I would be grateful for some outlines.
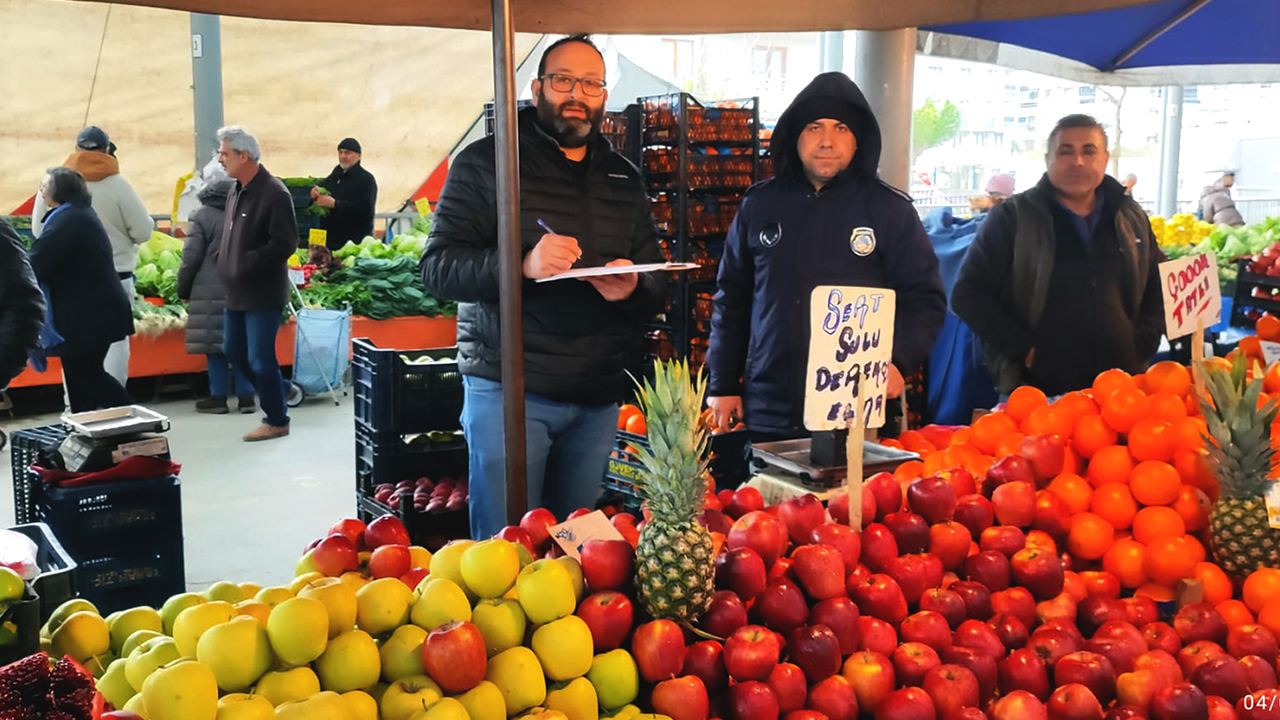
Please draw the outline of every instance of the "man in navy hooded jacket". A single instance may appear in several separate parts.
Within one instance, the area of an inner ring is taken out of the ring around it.
[[[804,436],[803,413],[811,291],[818,285],[868,286],[894,289],[897,299],[889,393],[894,397],[902,391],[902,376],[923,363],[943,322],[946,307],[937,258],[909,196],[877,179],[882,137],[877,122],[861,91],[845,74],[830,71],[815,78],[780,116],[770,142],[776,177],[753,186],[745,196],[727,240],[718,276],[707,361],[709,372],[708,401],[719,427],[729,427],[732,417],[740,417],[756,439]]]

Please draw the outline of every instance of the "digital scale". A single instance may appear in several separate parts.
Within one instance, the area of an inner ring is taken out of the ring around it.
[[[61,419],[70,432],[59,448],[65,469],[71,472],[97,472],[109,469],[129,456],[149,456],[170,460],[168,439],[161,434],[170,428],[169,418],[141,406],[134,405],[65,415]]]
[[[816,488],[832,488],[842,485],[848,473],[847,463],[843,457],[834,456],[829,449],[815,448],[812,438],[799,439],[753,444],[754,465],[760,469],[771,467],[784,473],[798,478],[802,484]],[[920,459],[918,454],[882,445],[865,439],[863,445],[863,477],[882,472],[891,472],[904,462]],[[836,461],[821,462],[820,458],[831,453]],[[842,438],[836,445],[843,449],[844,443]],[[823,445],[823,439],[818,439],[819,446]]]

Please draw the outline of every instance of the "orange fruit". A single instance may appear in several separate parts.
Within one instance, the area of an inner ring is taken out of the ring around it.
[[[1180,515],[1171,508],[1160,506],[1142,508],[1135,516],[1133,523],[1133,535],[1136,540],[1149,546],[1156,540],[1183,537],[1186,533],[1185,525]]]
[[[1242,601],[1235,599],[1230,599],[1215,606],[1226,622],[1228,628],[1234,628],[1243,625],[1254,624],[1255,618],[1248,608]]]
[[[1148,576],[1145,569],[1146,548],[1142,544],[1130,539],[1123,539],[1115,542],[1103,557],[1102,564],[1104,570],[1117,577],[1123,587],[1133,589],[1140,587],[1148,581]]]
[[[1131,527],[1134,518],[1139,508],[1132,495],[1129,487],[1120,483],[1108,483],[1098,487],[1092,493],[1089,511],[1107,521],[1113,528],[1121,530]]]
[[[994,412],[983,416],[973,423],[970,443],[985,454],[993,456],[1000,441],[1007,435],[1018,432],[1018,425],[1010,416],[1002,412]]]
[[[1079,418],[1076,422],[1072,433],[1071,444],[1073,449],[1082,456],[1090,459],[1098,450],[1116,444],[1118,440],[1118,433],[1107,425],[1100,415],[1094,414],[1088,414]]]
[[[1187,535],[1182,537],[1187,553],[1198,563],[1207,561],[1207,553],[1203,544],[1194,535]]]
[[[1233,585],[1231,580],[1223,570],[1215,564],[1206,562],[1200,562],[1195,566],[1194,577],[1201,582],[1203,590],[1203,601],[1216,606],[1233,598]]]
[[[639,415],[643,415],[642,411],[636,406],[632,404],[622,404],[619,410],[617,429],[626,431],[627,424],[631,417]]]
[[[927,440],[919,431],[911,430],[907,430],[899,435],[898,439],[905,450],[923,455],[927,453],[931,453],[936,452],[938,448],[932,443]]]
[[[1023,422],[1034,410],[1048,405],[1046,394],[1037,388],[1029,386],[1023,386],[1014,389],[1005,405],[1005,412],[1013,419],[1019,423]]]
[[[1259,339],[1255,336],[1245,336],[1238,342],[1237,349],[1242,352],[1249,358],[1255,358],[1260,360],[1264,358]]]
[[[904,445],[898,440],[894,438],[882,438],[876,441],[883,446],[898,449],[905,449]]]
[[[1151,419],[1174,421],[1187,417],[1187,406],[1184,398],[1169,392],[1158,392],[1148,396],[1151,412]]]
[[[951,444],[953,435],[953,431],[945,427],[937,425],[927,425],[918,431],[921,436],[940,450],[948,448]]]
[[[1187,450],[1202,450],[1205,446],[1205,437],[1208,433],[1206,424],[1202,417],[1188,417],[1174,421],[1173,420],[1179,449]]]
[[[1196,533],[1208,526],[1209,512],[1211,501],[1205,493],[1196,487],[1189,485],[1184,485],[1179,489],[1178,497],[1171,506],[1183,520],[1187,532]]]
[[[894,477],[900,481],[917,479],[923,476],[924,463],[917,460],[909,460],[898,466],[893,473]]]
[[[1138,464],[1132,471],[1130,475],[1129,485],[1136,500],[1146,506],[1168,505],[1176,501],[1182,486],[1181,478],[1177,470],[1167,462],[1152,460],[1148,460]]]
[[[1280,364],[1274,364],[1264,373],[1264,390],[1268,393],[1275,393],[1280,392]]]
[[[1274,342],[1280,341],[1280,319],[1268,313],[1262,316],[1256,323],[1256,330],[1257,336],[1260,340]]]
[[[1148,544],[1144,568],[1153,581],[1163,585],[1173,587],[1179,580],[1194,576],[1197,560],[1190,552],[1185,537],[1165,537]]]
[[[1076,557],[1085,560],[1096,560],[1102,558],[1112,546],[1114,537],[1114,528],[1104,519],[1094,513],[1085,512],[1073,515],[1067,539],[1067,549]]]
[[[1108,483],[1127,483],[1134,464],[1133,460],[1127,447],[1118,445],[1113,445],[1101,449],[1094,453],[1089,462],[1087,473],[1088,479],[1095,487]]]
[[[1148,597],[1158,603],[1163,602],[1169,602],[1174,600],[1176,595],[1174,589],[1155,582],[1149,582],[1136,590],[1134,594],[1138,597]]]
[[[1128,433],[1126,443],[1135,459],[1139,461],[1152,460],[1170,462],[1178,447],[1178,439],[1176,431],[1172,423],[1166,420],[1146,419],[1135,424]]]
[[[643,414],[633,414],[626,422],[625,431],[637,435],[647,435],[647,425]]]
[[[1243,585],[1242,599],[1252,612],[1259,612],[1270,603],[1280,598],[1280,569],[1268,568],[1260,568],[1249,575]]]
[[[1094,401],[1103,406],[1113,393],[1122,388],[1132,389],[1136,387],[1134,380],[1128,373],[1118,369],[1110,369],[1101,373],[1096,377],[1091,389]]]
[[[1257,624],[1267,628],[1275,635],[1280,636],[1280,599],[1270,601],[1258,614],[1257,617]]]
[[[972,429],[967,426],[958,429],[952,434],[950,444],[949,446],[964,445],[969,443],[972,435]]]
[[[1076,452],[1070,448],[1066,448],[1064,452],[1064,459],[1063,472],[1070,472],[1076,474],[1080,474],[1085,472],[1086,461]]]
[[[1144,374],[1148,393],[1168,392],[1180,396],[1186,396],[1192,386],[1192,377],[1189,368],[1179,363],[1172,361],[1164,361],[1153,364]]]
[[[1020,450],[1021,444],[1026,436],[1020,432],[1013,432],[1003,436],[997,444],[993,457],[1000,458],[1011,455],[1018,455]]]
[[[1093,490],[1087,481],[1078,475],[1064,472],[1051,481],[1047,489],[1061,499],[1073,515],[1087,511],[1091,505],[1091,497]]]
[[[1052,405],[1035,409],[1031,414],[1022,424],[1022,431],[1029,436],[1040,435],[1055,435],[1064,440],[1069,439],[1073,429],[1073,424],[1069,415],[1059,411]]]
[[[1140,421],[1149,417],[1150,413],[1149,401],[1146,395],[1136,388],[1119,388],[1103,404],[1101,415],[1108,425],[1120,433],[1127,433]]]
[[[1079,391],[1067,393],[1052,405],[1056,410],[1071,419],[1073,424],[1080,418],[1091,414],[1096,415],[1099,411],[1097,404],[1087,395]]]

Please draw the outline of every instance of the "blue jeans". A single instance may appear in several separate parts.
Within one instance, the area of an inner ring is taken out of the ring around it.
[[[555,402],[526,392],[526,451],[528,508],[546,507],[562,522],[569,513],[580,508],[593,509],[599,496],[616,430],[619,409],[617,405],[589,406]],[[464,407],[460,420],[469,445],[469,500],[471,535],[477,539],[487,539],[507,525],[506,506],[502,388],[499,382],[464,375]]]
[[[233,390],[236,396],[252,395],[254,391],[253,385],[238,368],[231,368],[226,356],[221,353],[208,353],[206,356],[208,368],[210,393],[212,397],[227,397]]]
[[[269,425],[279,427],[289,425],[289,420],[285,400],[287,393],[275,352],[276,337],[281,323],[282,311],[247,312],[224,310],[223,351],[232,367],[242,373],[258,391],[259,400],[265,415],[264,422]]]

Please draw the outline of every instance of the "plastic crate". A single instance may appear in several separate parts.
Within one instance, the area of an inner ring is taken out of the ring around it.
[[[176,476],[94,483],[78,487],[52,487],[41,484],[32,472],[27,475],[34,486],[33,495],[40,519],[45,522],[77,562],[84,564],[84,558],[122,549],[130,551],[138,547],[161,547],[182,557],[182,524],[180,482]]]
[[[40,599],[39,617],[41,623],[45,622],[55,609],[65,602],[77,596],[75,578],[76,562],[66,551],[48,526],[43,523],[29,523],[8,528],[29,537],[37,546],[37,556],[36,561],[41,573],[32,583]]]
[[[751,478],[751,445],[748,433],[744,430],[712,435],[710,443],[712,457],[709,467],[718,489],[734,489]],[[635,487],[635,481],[643,467],[634,453],[629,450],[628,446],[648,448],[646,437],[619,430],[616,435],[615,447],[611,452],[607,466],[604,487],[629,498],[638,497]]]
[[[5,637],[12,633],[12,641],[0,643],[0,665],[6,665],[38,652],[40,648],[40,631],[43,621],[41,617],[41,598],[29,582],[25,588],[23,598],[7,608],[0,616],[0,628],[3,628]]]
[[[405,511],[403,504],[400,511],[396,511],[368,496],[357,496],[357,518],[367,523],[379,517],[390,515],[400,518],[409,533],[411,543],[422,547],[434,552],[450,540],[470,538],[469,513],[467,509],[437,513],[416,512],[411,509]]]
[[[461,428],[460,421],[464,394],[461,374],[456,363],[457,347],[408,350],[379,348],[366,338],[356,338],[353,342],[353,359],[352,363],[355,416],[358,422],[379,433],[416,433],[434,430],[456,430]],[[421,364],[406,363],[401,357],[401,353],[415,353],[452,358],[452,362]]]
[[[357,420],[356,425],[356,466],[357,488],[362,494],[371,496],[376,486],[383,483],[397,483],[404,480],[415,480],[424,476],[434,478],[443,475],[465,475],[468,467],[467,447],[464,440],[445,444],[406,442],[406,437],[395,433],[376,433]]]
[[[28,476],[28,470],[39,458],[41,452],[48,450],[56,450],[68,433],[62,425],[50,425],[15,431],[9,436],[14,499],[15,522],[20,524],[38,521],[31,491],[32,483],[20,481]]]
[[[90,601],[104,614],[141,605],[159,607],[171,596],[185,591],[186,584],[181,543],[175,548],[163,541],[150,541],[144,545],[158,549],[148,550],[138,549],[101,553],[81,560],[77,570],[77,583],[81,596]]]

